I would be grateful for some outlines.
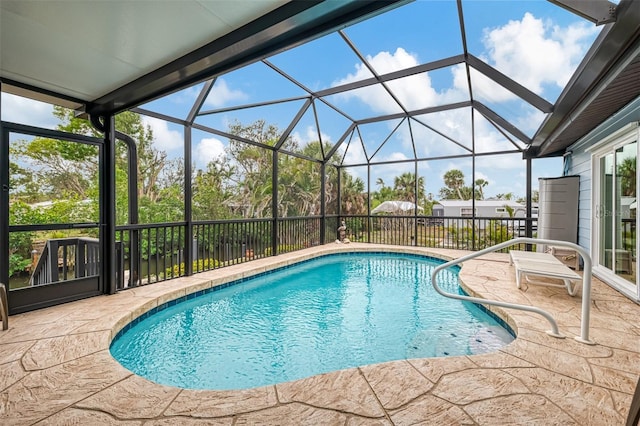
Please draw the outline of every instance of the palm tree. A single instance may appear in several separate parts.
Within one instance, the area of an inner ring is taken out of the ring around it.
[[[618,166],[616,172],[620,180],[621,190],[621,196],[636,196],[636,157],[626,157]]]
[[[462,194],[461,189],[464,185],[464,176],[463,172],[457,169],[453,169],[446,172],[443,177],[445,185],[454,192],[458,195],[458,199],[462,200],[464,199]]]
[[[478,191],[480,200],[484,200],[484,197],[483,188],[488,185],[489,182],[484,179],[480,178],[475,180],[475,185]]]
[[[510,193],[505,193],[497,194],[496,197],[499,200],[506,200],[508,201],[513,199],[514,195],[512,192],[508,192]]]
[[[341,189],[342,193],[341,198],[343,207],[342,212],[347,215],[360,214],[366,214],[366,195],[364,192],[364,182],[359,178],[355,178],[347,172],[343,170],[341,182],[342,180]]]
[[[417,197],[416,194],[416,184],[415,173],[403,173],[403,174],[394,178],[394,191],[397,198],[415,203],[425,199],[424,177],[419,177],[418,180]]]

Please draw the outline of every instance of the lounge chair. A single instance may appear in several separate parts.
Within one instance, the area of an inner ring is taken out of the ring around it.
[[[532,252],[514,250],[510,250],[510,264],[515,265],[517,287],[520,288],[523,277],[528,284],[541,285],[555,287],[565,287],[570,296],[576,296],[582,277],[550,253]],[[546,281],[532,280],[530,276],[535,276],[562,280],[563,284],[558,284]]]

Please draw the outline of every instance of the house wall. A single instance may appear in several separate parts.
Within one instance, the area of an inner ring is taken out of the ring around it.
[[[592,178],[591,174],[592,166],[591,153],[586,150],[593,146],[608,136],[631,122],[640,121],[640,96],[596,128],[586,136],[568,148],[569,155],[565,159],[565,175],[580,175],[579,198],[578,244],[586,249],[591,251],[591,224],[596,219],[592,211]]]
[[[496,209],[503,206],[482,206],[476,205],[476,217],[492,218],[503,217],[508,218],[509,216],[507,212],[503,213],[497,213]],[[444,210],[444,216],[452,216],[456,217],[460,216],[460,212],[462,207],[458,206],[446,206],[442,207],[438,207]],[[516,212],[515,217],[524,217],[525,215],[524,210],[520,210]],[[511,206],[515,209],[524,209],[524,206],[517,207],[515,206]],[[471,208],[471,204],[469,204],[467,208]]]

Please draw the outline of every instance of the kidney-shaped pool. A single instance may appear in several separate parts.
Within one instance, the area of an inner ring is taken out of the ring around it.
[[[192,389],[241,389],[284,382],[340,369],[400,359],[478,354],[495,351],[514,340],[513,332],[500,320],[474,304],[442,297],[431,287],[431,271],[443,261],[418,255],[387,253],[340,253],[320,257],[218,287],[165,304],[135,320],[118,333],[111,345],[111,353],[123,366],[135,373],[157,383]],[[458,268],[451,268],[439,274],[439,284],[449,291],[458,292]]]

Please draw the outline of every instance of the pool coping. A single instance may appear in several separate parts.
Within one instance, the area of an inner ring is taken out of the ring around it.
[[[2,366],[0,415],[11,424],[55,424],[72,419],[95,422],[144,421],[153,423],[205,421],[226,424],[261,422],[265,424],[298,424],[301,418],[324,424],[364,423],[409,424],[425,420],[450,424],[472,423],[479,424],[546,422],[568,424],[620,424],[624,420],[640,369],[639,329],[629,323],[640,311],[639,307],[605,285],[594,279],[592,329],[595,346],[582,345],[569,338],[560,341],[545,334],[548,324],[540,316],[490,307],[518,333],[514,342],[496,353],[456,357],[403,360],[337,371],[281,384],[239,391],[197,391],[157,385],[127,371],[109,355],[109,345],[116,334],[132,320],[159,305],[199,291],[329,253],[344,251],[389,251],[425,255],[449,261],[469,252],[353,243],[325,245],[120,292],[115,295],[97,297],[11,317],[10,331],[0,333],[0,362]],[[518,290],[506,255],[494,254],[464,263],[459,277],[467,293],[520,303],[536,303],[557,314],[562,333],[572,336],[579,331],[580,296],[571,298],[557,289],[537,286]]]

